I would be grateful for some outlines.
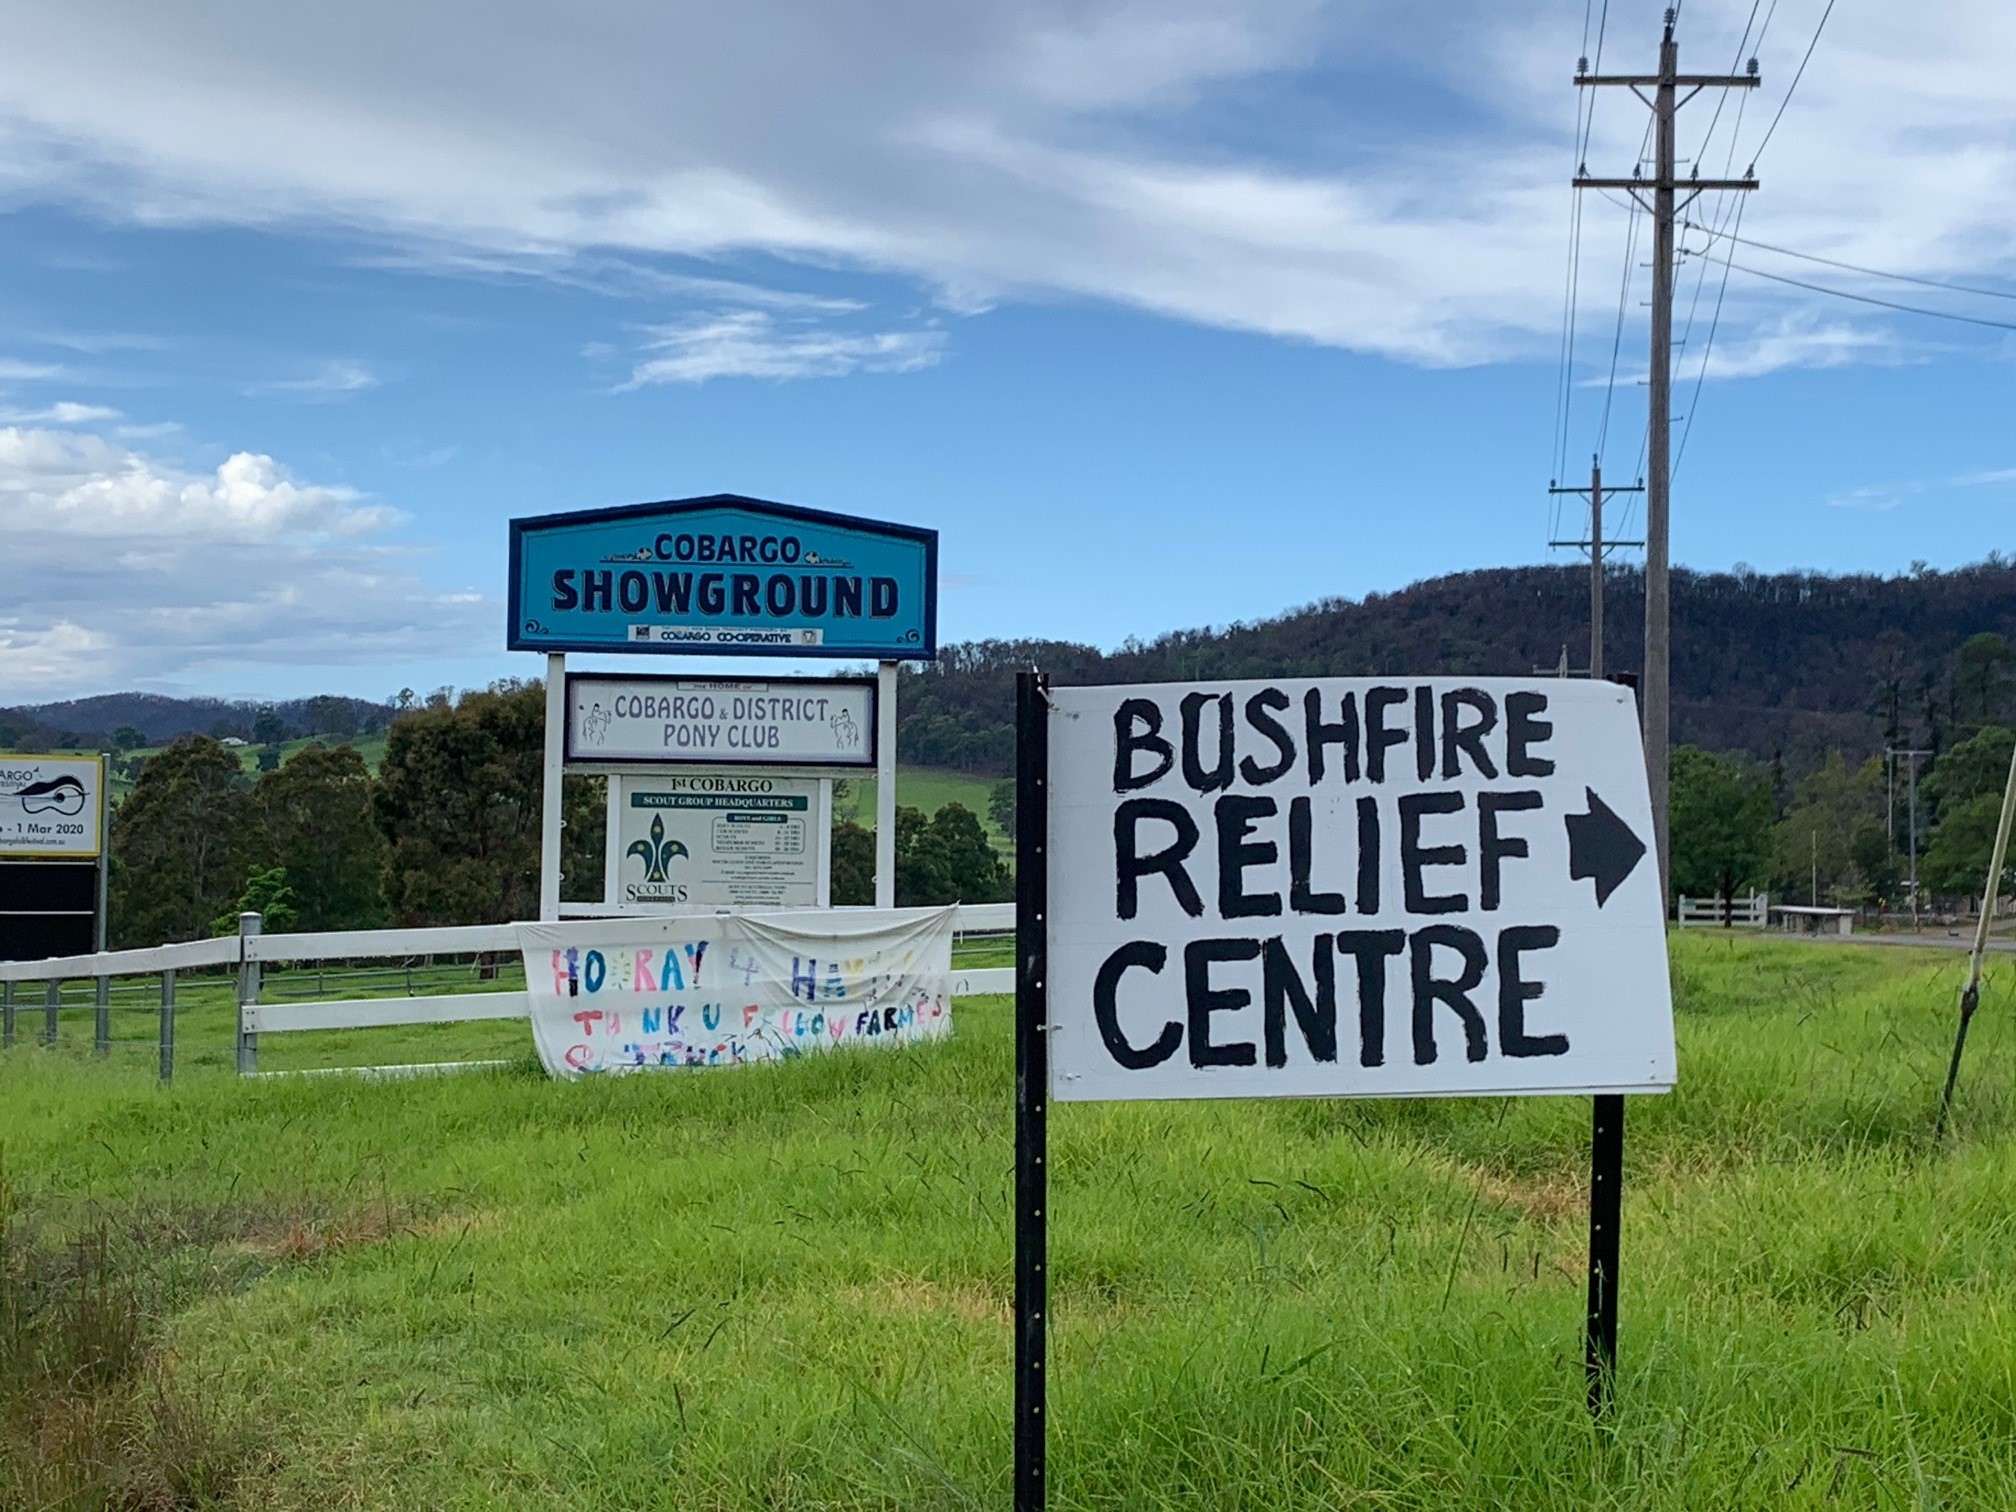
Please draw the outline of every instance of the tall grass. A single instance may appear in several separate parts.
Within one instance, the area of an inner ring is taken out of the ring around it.
[[[1937,1149],[1928,1137],[1961,962],[1946,954],[1689,936],[1675,939],[1682,1085],[1630,1106],[1618,1405],[1600,1425],[1583,1410],[1579,1335],[1586,1250],[1587,1100],[1058,1106],[1052,1113],[1052,1504],[1061,1508],[2016,1506],[2016,1162],[2012,972],[1998,964],[1971,1044],[1956,1137]],[[258,1507],[955,1508],[1005,1505],[1008,1463],[1011,1022],[1006,1002],[961,1003],[952,1043],[713,1072],[551,1085],[532,1068],[425,1083],[258,1082],[194,1072],[163,1093],[133,1070],[25,1048],[0,1065],[0,1143],[37,1229],[53,1243],[113,1211],[233,1212],[179,1249],[229,1279],[182,1292],[141,1331],[142,1370],[203,1406],[211,1430],[240,1445],[230,1483],[201,1494]]]

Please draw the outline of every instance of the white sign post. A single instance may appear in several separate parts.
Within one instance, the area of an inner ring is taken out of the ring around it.
[[[1664,920],[1642,743],[1630,691],[1609,683],[1544,679],[1293,679],[1066,689],[1025,674],[1018,709],[1018,928],[1017,1507],[1041,1504],[1045,1100],[1164,1098],[1597,1094],[1588,1357],[1593,1405],[1614,1362],[1617,1180],[1621,1166],[1621,1115],[1607,1134],[1600,1110],[1619,1093],[1668,1091],[1676,1071]]]

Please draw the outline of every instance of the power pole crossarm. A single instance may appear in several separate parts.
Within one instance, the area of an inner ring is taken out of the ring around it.
[[[1642,680],[1643,730],[1661,894],[1670,901],[1669,845],[1670,605],[1670,451],[1673,303],[1676,195],[1684,192],[1690,199],[1704,190],[1754,190],[1757,180],[1681,178],[1676,173],[1675,116],[1685,100],[1704,88],[1755,88],[1761,82],[1753,58],[1745,74],[1685,76],[1678,71],[1674,9],[1665,14],[1657,75],[1593,75],[1580,68],[1574,80],[1578,86],[1625,86],[1651,107],[1654,115],[1655,162],[1652,177],[1595,178],[1582,171],[1572,180],[1578,188],[1622,188],[1652,212],[1654,224],[1646,484],[1645,653]]]
[[[1759,75],[1683,75],[1675,73],[1670,79],[1660,75],[1646,76],[1577,74],[1572,81],[1579,86],[1615,86],[1653,88],[1665,83],[1697,89],[1711,87],[1756,87],[1762,82]]]
[[[1662,186],[1657,181],[1643,178],[1605,178],[1578,176],[1570,180],[1573,188],[1616,189],[1631,191],[1662,187],[1673,190],[1702,191],[1748,191],[1760,187],[1760,180],[1754,177],[1735,179],[1704,179],[1692,178],[1678,179]]]

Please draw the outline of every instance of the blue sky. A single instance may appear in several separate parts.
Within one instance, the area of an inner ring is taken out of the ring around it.
[[[1606,69],[1650,64],[1659,7],[1628,1],[1520,6],[1361,3],[1051,0],[970,13],[928,4],[363,3],[326,11],[214,0],[183,10],[81,0],[25,18],[0,74],[0,514],[16,547],[0,583],[0,701],[38,701],[131,687],[255,696],[475,684],[537,668],[502,651],[505,523],[510,516],[728,490],[939,528],[944,638],[1050,636],[1110,644],[1475,567],[1549,559],[1550,475],[1585,472],[1608,394],[1607,474],[1634,472],[1644,427],[1642,268],[1619,309],[1626,211],[1586,200],[1567,429],[1558,431],[1563,290],[1578,123],[1572,64],[1602,26]],[[1682,274],[1678,411],[1695,417],[1675,492],[1675,559],[1698,566],[1894,571],[2016,548],[2016,332],[1919,319],[1734,274],[1706,350],[1721,273],[1694,260]],[[2016,293],[2016,10],[1995,0],[1950,0],[1934,20],[1843,0],[1763,157],[1741,235],[1854,263]],[[1682,66],[1725,69],[1755,46],[1766,84],[1739,112],[1697,99],[1683,113],[1682,154],[1741,171],[1788,87],[1825,0],[1687,0]],[[1744,246],[1735,261],[1865,294],[2016,321],[2016,302],[1873,280]],[[1629,172],[1646,113],[1612,91],[1588,130],[1592,170]]]

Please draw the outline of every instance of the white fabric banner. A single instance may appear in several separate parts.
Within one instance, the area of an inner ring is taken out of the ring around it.
[[[858,1044],[898,1044],[950,1035],[951,942],[957,910],[949,908],[856,913],[724,915],[645,920],[589,920],[519,925],[535,1042],[543,1064],[555,1077],[660,1066],[733,1065]]]

